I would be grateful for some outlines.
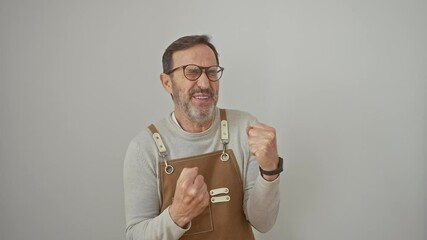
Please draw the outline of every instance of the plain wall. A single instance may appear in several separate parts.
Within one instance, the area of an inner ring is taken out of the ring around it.
[[[281,177],[281,210],[275,227],[268,234],[257,234],[258,239],[316,240],[347,239],[427,240],[427,13],[427,2],[411,0],[391,1],[372,0],[280,1],[97,1],[22,1],[0,0],[0,240],[22,240],[124,239],[124,216],[122,174],[123,158],[129,142],[139,131],[172,111],[172,101],[160,84],[161,56],[166,46],[179,37],[189,34],[209,34],[219,51],[221,64],[226,69],[220,84],[220,106],[248,111],[277,130],[280,153],[286,160],[286,171]]]

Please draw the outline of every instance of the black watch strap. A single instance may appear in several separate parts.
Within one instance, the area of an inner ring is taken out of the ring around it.
[[[283,160],[280,156],[279,158],[279,165],[277,169],[271,171],[267,171],[263,170],[260,166],[259,169],[262,175],[265,175],[270,176],[280,174],[283,170]]]

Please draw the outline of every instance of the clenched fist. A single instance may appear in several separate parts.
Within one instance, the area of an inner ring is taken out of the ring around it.
[[[209,204],[209,195],[206,184],[204,180],[203,176],[198,174],[198,167],[192,168],[184,168],[181,173],[177,181],[176,186],[173,202],[169,208],[169,213],[173,221],[179,226],[183,228],[194,218],[203,212],[203,211]]]
[[[257,123],[248,127],[247,130],[248,140],[250,153],[255,156],[260,166],[263,170],[270,171],[277,169],[279,161],[278,150],[277,152],[276,134],[275,129],[269,126],[262,123]],[[267,180],[272,180],[278,177],[276,176],[263,176]]]

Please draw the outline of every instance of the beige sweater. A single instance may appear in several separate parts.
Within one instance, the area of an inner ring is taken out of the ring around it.
[[[157,239],[178,239],[189,229],[182,229],[173,222],[167,208],[164,212],[159,212],[161,201],[159,187],[158,169],[159,161],[163,161],[158,154],[157,149],[150,132],[146,129],[137,135],[131,142],[127,151],[124,163],[124,179],[126,226],[126,236],[128,240]],[[244,191],[244,203],[242,207],[247,219],[254,228],[261,232],[265,232],[271,229],[275,222],[279,209],[279,178],[271,182],[266,181],[260,176],[257,161],[249,152],[246,133],[246,127],[257,121],[253,116],[245,112],[234,110],[226,110],[229,129],[229,135],[230,141],[227,147],[233,150],[241,173]],[[168,151],[168,160],[198,155],[221,150],[219,110],[217,109],[214,122],[208,130],[200,133],[188,133],[181,129],[173,120],[170,115],[155,124]]]

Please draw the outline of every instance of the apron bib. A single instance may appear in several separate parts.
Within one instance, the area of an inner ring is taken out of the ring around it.
[[[205,154],[184,158],[166,161],[167,152],[165,147],[156,128],[151,124],[149,128],[152,133],[159,151],[159,155],[163,157],[165,161],[159,163],[160,190],[162,201],[160,212],[164,211],[172,203],[177,181],[183,168],[199,167],[199,174],[203,176],[209,192],[210,198],[209,206],[198,216],[191,221],[191,227],[180,239],[190,240],[231,239],[240,239],[249,240],[254,239],[252,229],[245,216],[243,210],[243,186],[238,165],[234,154],[231,149],[226,149],[226,144],[228,144],[228,128],[224,109],[220,109],[221,117],[221,140],[224,146],[223,150]]]

